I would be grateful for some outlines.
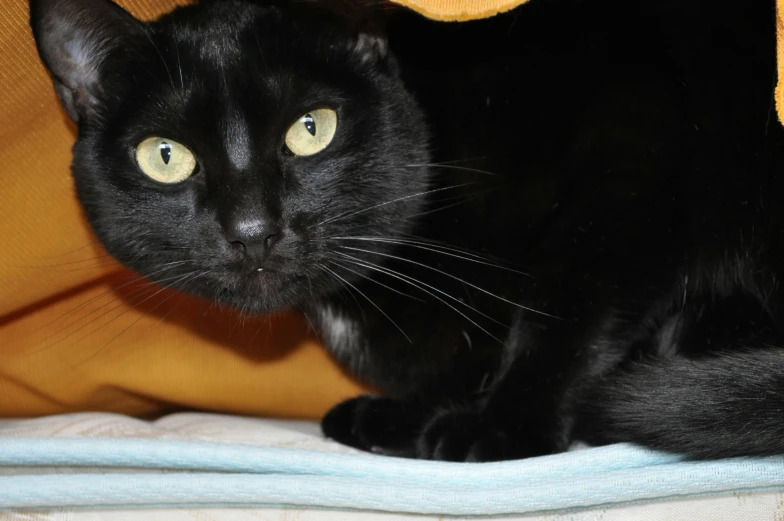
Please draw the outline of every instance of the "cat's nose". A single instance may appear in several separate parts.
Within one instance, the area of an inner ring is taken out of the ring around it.
[[[246,254],[256,262],[259,268],[263,268],[263,263],[276,242],[277,243],[281,236],[281,229],[275,224],[265,220],[264,219],[233,219],[226,227],[226,236],[229,242],[242,248]]]

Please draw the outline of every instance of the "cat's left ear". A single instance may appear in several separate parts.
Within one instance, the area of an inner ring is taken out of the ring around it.
[[[121,73],[129,56],[144,36],[144,29],[140,21],[109,0],[30,0],[30,22],[41,59],[49,70],[56,91],[67,113],[77,122],[94,114],[103,99],[110,95],[111,85],[107,85],[107,77]]]
[[[381,8],[377,4],[361,2],[347,2],[338,0],[334,2],[321,0],[322,5],[331,5],[348,23],[348,29],[353,36],[352,41],[352,52],[364,62],[371,64],[384,64],[389,56],[389,48],[387,39],[386,28],[390,16],[394,11],[389,7]]]
[[[388,45],[386,35],[382,34],[376,27],[368,27],[359,30],[354,42],[353,52],[364,62],[368,63],[377,64],[384,62],[388,54]]]

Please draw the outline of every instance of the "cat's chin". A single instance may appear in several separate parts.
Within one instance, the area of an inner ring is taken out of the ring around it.
[[[303,293],[303,288],[308,286],[307,278],[303,275],[294,275],[272,270],[256,270],[241,275],[235,274],[224,278],[217,284],[218,290],[213,289],[200,296],[212,299],[225,306],[239,310],[245,313],[256,314],[270,313],[297,306]]]

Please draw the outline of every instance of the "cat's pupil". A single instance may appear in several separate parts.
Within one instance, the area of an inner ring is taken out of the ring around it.
[[[316,132],[316,126],[315,122],[313,118],[310,114],[308,114],[303,118],[303,122],[305,126],[309,133],[313,136],[315,136]]]
[[[171,145],[165,142],[160,145],[160,151],[162,159],[167,166],[171,158]]]

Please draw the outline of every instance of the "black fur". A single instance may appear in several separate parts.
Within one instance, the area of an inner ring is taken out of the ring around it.
[[[575,439],[600,444],[626,440],[698,458],[784,453],[784,354],[781,350],[782,190],[784,132],[774,113],[775,35],[774,0],[725,1],[675,0],[535,0],[505,15],[466,24],[437,24],[408,13],[390,17],[385,39],[372,10],[325,12],[314,3],[215,1],[176,10],[159,21],[143,25],[103,0],[31,0],[32,24],[40,51],[66,109],[80,123],[73,170],[80,199],[100,239],[117,259],[156,281],[251,312],[298,307],[322,333],[327,347],[346,368],[383,391],[384,397],[362,397],[339,404],[322,420],[325,435],[361,449],[407,457],[483,461],[524,457],[565,451]],[[148,135],[162,135],[187,145],[198,156],[199,172],[176,186],[160,186],[139,173],[131,151]],[[320,106],[334,107],[340,116],[336,139],[321,153],[303,158],[288,155],[281,139],[298,116]],[[263,263],[232,245],[232,222],[253,218],[281,234]]]

